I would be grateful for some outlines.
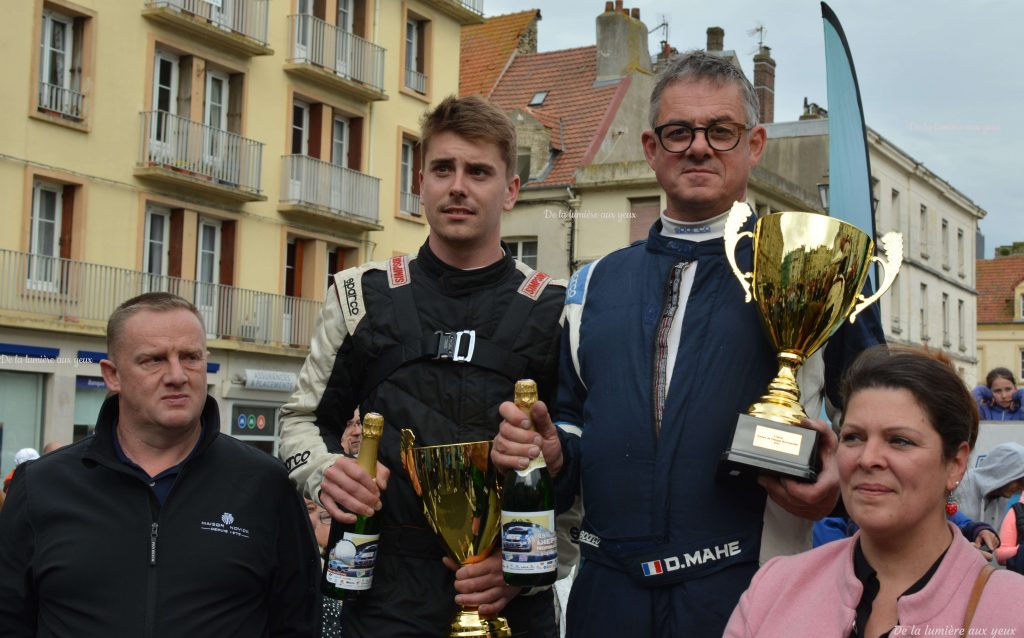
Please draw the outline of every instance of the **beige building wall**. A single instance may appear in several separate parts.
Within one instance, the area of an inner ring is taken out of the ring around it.
[[[197,302],[208,300],[211,393],[221,400],[223,429],[230,430],[234,407],[245,404],[279,407],[289,393],[244,383],[247,369],[296,374],[307,352],[309,337],[332,270],[419,249],[428,232],[418,205],[400,211],[401,142],[417,138],[421,113],[458,88],[459,25],[483,19],[460,2],[448,0],[351,0],[354,39],[337,31],[338,0],[234,0],[230,14],[216,14],[211,3],[190,1],[24,0],[7,5],[0,35],[11,60],[0,72],[5,90],[0,93],[0,191],[8,197],[0,219],[0,371],[38,385],[39,416],[31,437],[71,442],[76,402],[86,393],[80,385],[99,376],[97,363],[78,363],[80,352],[103,353],[105,319],[116,304],[147,289],[170,289]],[[149,211],[166,212],[166,255],[159,276],[146,278]],[[334,116],[348,118],[346,160],[352,173],[333,167]],[[159,101],[160,55],[173,62],[175,100]],[[416,23],[416,49],[410,56],[424,82],[406,75],[406,23]],[[220,287],[196,285],[204,263],[210,263]],[[301,135],[294,132],[295,104],[308,105]],[[315,42],[353,42],[349,61],[342,62],[345,49],[316,46]],[[14,359],[22,352],[58,352],[52,360]],[[380,76],[358,66],[357,58],[380,60]],[[216,253],[204,262],[203,239],[217,236]],[[171,104],[177,118],[144,115]],[[43,32],[68,53],[40,47]],[[7,471],[8,451],[0,447],[0,470]],[[300,46],[299,23],[313,34]],[[304,139],[299,158],[292,157],[295,139]],[[170,122],[160,142],[157,122]],[[294,18],[302,8],[316,16]],[[53,224],[44,217],[57,209]]]

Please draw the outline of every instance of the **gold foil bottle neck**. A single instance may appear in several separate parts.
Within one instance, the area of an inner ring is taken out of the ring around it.
[[[376,439],[380,439],[383,432],[384,420],[381,414],[374,412],[370,412],[363,416],[362,421],[362,437],[365,439],[369,438]]]
[[[530,379],[521,379],[515,383],[514,397],[514,401],[517,406],[528,411],[531,406],[538,401],[538,394],[536,382]]]

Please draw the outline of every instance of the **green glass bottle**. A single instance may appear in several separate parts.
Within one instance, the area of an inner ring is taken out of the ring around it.
[[[359,515],[354,523],[350,524],[332,521],[321,582],[321,591],[325,596],[344,601],[352,600],[371,587],[380,534],[380,522],[377,516]],[[375,478],[379,443],[383,430],[384,421],[380,414],[371,412],[365,415],[362,422],[362,441],[359,451],[357,462],[371,477]]]
[[[510,585],[528,587],[542,586],[554,583],[557,577],[558,545],[555,531],[554,490],[552,480],[542,453],[524,469],[506,472],[502,501],[502,552],[504,581]],[[515,383],[515,404],[528,415],[538,396],[536,383],[528,378]]]

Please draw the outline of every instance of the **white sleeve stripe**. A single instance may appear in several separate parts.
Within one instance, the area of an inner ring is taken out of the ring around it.
[[[556,426],[568,434],[574,435],[578,437],[582,437],[582,430],[580,427],[567,422],[556,422]]]

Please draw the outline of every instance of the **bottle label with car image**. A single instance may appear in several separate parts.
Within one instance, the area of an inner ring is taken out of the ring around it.
[[[501,525],[502,558],[504,581],[510,585],[529,587],[550,585],[557,579],[558,543],[555,529],[554,494],[553,483],[542,454],[535,457],[524,469],[506,472],[502,500]],[[515,404],[528,416],[537,399],[537,384],[531,380],[519,380],[515,386]]]

